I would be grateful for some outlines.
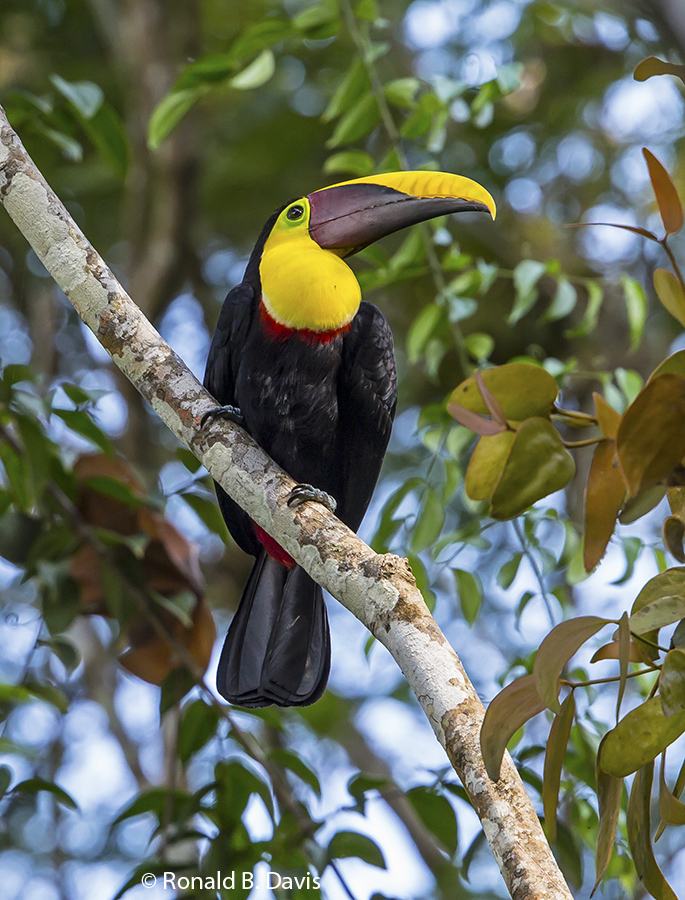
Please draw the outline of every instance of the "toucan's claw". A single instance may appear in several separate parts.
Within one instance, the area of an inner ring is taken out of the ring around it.
[[[325,506],[331,513],[335,513],[337,506],[337,501],[328,493],[309,484],[297,484],[291,491],[287,504],[290,507],[298,506],[307,501],[318,502]]]
[[[200,427],[203,428],[210,419],[220,418],[227,419],[235,424],[244,428],[244,418],[240,409],[231,405],[221,406],[213,407],[206,411],[201,419]]]

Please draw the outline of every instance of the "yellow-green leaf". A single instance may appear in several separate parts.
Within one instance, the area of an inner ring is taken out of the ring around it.
[[[483,370],[481,374],[484,383],[496,398],[509,421],[521,421],[534,416],[549,417],[559,390],[553,377],[543,368],[525,363],[511,363],[505,365]],[[475,377],[471,377],[462,382],[453,392],[449,399],[483,416],[489,413],[477,384]]]
[[[660,697],[654,696],[624,716],[613,730],[608,732],[602,745],[599,762],[603,771],[616,777],[623,777],[631,774],[649,763],[685,731],[685,710],[669,718],[663,713]]]
[[[565,665],[584,643],[605,625],[610,624],[611,620],[593,616],[581,616],[561,623],[553,628],[543,641],[536,656],[533,667],[533,674],[539,694],[547,707],[557,714],[562,710],[558,700],[559,679]]]
[[[669,718],[685,710],[685,651],[676,648],[669,651],[663,663],[659,683],[659,693],[664,713]]]
[[[483,759],[490,778],[496,782],[499,778],[502,759],[508,742],[518,729],[527,721],[545,708],[545,704],[538,694],[534,676],[526,675],[507,685],[491,702],[486,711],[481,730],[480,742]]]
[[[659,810],[663,823],[673,825],[685,825],[685,804],[676,797],[669,789],[665,779],[666,756],[664,752],[660,769],[659,798]]]
[[[615,459],[615,445],[613,441],[606,440],[598,444],[595,450],[587,481],[585,507],[585,530],[583,558],[585,570],[589,572],[600,562],[615,528],[616,520],[626,492],[626,486]]]
[[[574,691],[571,691],[561,705],[560,712],[556,715],[552,724],[546,748],[543,777],[542,795],[546,829],[550,842],[554,843],[556,839],[557,828],[556,815],[559,793],[562,768],[569,738],[574,719],[575,709]]]
[[[474,449],[467,470],[465,480],[465,488],[468,496],[475,501],[489,499],[494,491],[503,469],[516,436],[515,432],[507,430],[496,434],[481,437]]]
[[[685,523],[679,517],[673,516],[669,516],[664,520],[663,527],[663,535],[665,546],[678,562],[685,563],[685,548],[684,544],[685,532]]]
[[[657,900],[679,900],[664,877],[655,860],[652,848],[650,821],[650,806],[653,775],[653,762],[641,769],[635,777],[630,794],[627,813],[627,830],[630,850],[638,877],[647,891]]]
[[[658,297],[664,307],[681,325],[685,326],[685,293],[677,277],[670,271],[663,268],[657,268],[653,275],[653,284]]]
[[[663,596],[653,600],[638,611],[631,615],[630,620],[631,631],[637,635],[643,635],[685,618],[685,595],[677,596]]]
[[[643,154],[646,160],[652,185],[656,198],[659,210],[667,235],[677,233],[683,226],[684,222],[683,207],[677,190],[668,172],[663,165],[647,148],[643,148]]]
[[[595,403],[596,415],[600,429],[604,438],[611,440],[615,440],[622,416],[611,406],[607,402],[599,393],[593,391],[593,398]]]
[[[651,379],[623,415],[617,434],[617,454],[632,496],[663,481],[678,466],[685,455],[685,379],[673,373],[666,373]]]
[[[555,428],[547,418],[528,418],[519,429],[500,478],[491,499],[490,514],[494,519],[505,520],[519,515],[539,499],[565,487],[575,474],[575,464]]]
[[[675,353],[667,357],[652,373],[649,378],[649,382],[661,374],[673,373],[685,378],[685,350],[680,350]]]

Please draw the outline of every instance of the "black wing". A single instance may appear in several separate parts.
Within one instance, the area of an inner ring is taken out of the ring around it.
[[[204,379],[204,385],[221,405],[236,405],[235,384],[240,358],[240,353],[245,341],[253,313],[255,296],[254,288],[248,283],[244,281],[231,290],[224,301],[210,347]]]
[[[397,385],[392,333],[385,318],[377,308],[368,302],[362,302],[343,343],[343,353],[338,397],[341,429],[343,433],[344,451],[342,463],[345,469],[342,489],[337,514],[353,531],[358,528],[372,496],[390,436],[397,400]]]
[[[231,290],[224,301],[210,348],[203,384],[221,405],[236,405],[235,387],[241,352],[244,346],[254,309],[255,291],[248,282],[243,282]],[[236,542],[245,552],[258,556],[261,547],[254,533],[250,518],[228,495],[219,485],[215,483],[217,497],[222,514],[231,535]]]

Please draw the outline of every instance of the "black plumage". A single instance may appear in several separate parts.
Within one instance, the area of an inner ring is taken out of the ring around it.
[[[297,481],[309,483],[333,496],[338,503],[336,514],[352,529],[357,530],[372,496],[391,431],[397,394],[392,335],[383,314],[371,304],[363,301],[348,328],[323,334],[270,327],[261,303],[259,263],[266,238],[279,213],[268,221],[248,264],[244,281],[229,293],[222,308],[210,350],[204,384],[220,404],[240,408],[246,429],[270,456]],[[317,699],[326,687],[330,663],[330,638],[322,589],[298,566],[289,567],[268,555],[253,522],[217,484],[218,501],[230,533],[242,549],[257,558],[228,633],[219,663],[218,690],[231,702],[248,707],[306,705]]]

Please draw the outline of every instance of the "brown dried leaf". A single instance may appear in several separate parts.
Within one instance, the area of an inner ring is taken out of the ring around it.
[[[647,148],[643,148],[643,154],[647,163],[650,177],[660,213],[667,235],[679,232],[684,224],[683,207],[677,190],[668,172],[663,165]]]
[[[592,657],[590,661],[592,663],[605,660],[619,660],[619,640],[614,640],[598,649]],[[629,649],[629,662],[650,664],[652,662],[639,645],[631,641]]]
[[[587,481],[585,504],[585,533],[583,557],[585,570],[589,572],[601,561],[615,528],[617,518],[626,493],[626,486],[615,456],[615,445],[613,441],[607,440],[598,444],[595,450]]]
[[[623,415],[617,436],[617,454],[632,496],[665,480],[681,462],[685,453],[685,379],[673,373],[667,373],[658,376],[648,382]]]
[[[503,426],[494,421],[472,411],[455,402],[451,402],[447,407],[449,414],[460,424],[468,428],[476,434],[489,436],[497,434],[505,430],[505,426]]]
[[[640,61],[634,69],[633,76],[636,81],[644,81],[651,77],[668,74],[680,78],[685,84],[685,66],[669,63],[655,56],[650,56]]]
[[[491,702],[486,711],[481,731],[480,740],[482,756],[489,776],[494,782],[499,779],[502,759],[507,745],[512,736],[531,718],[543,710],[545,706],[538,693],[533,675],[526,675],[507,685]]]
[[[488,387],[480,371],[476,369],[474,376],[478,389],[490,415],[492,416],[493,420],[505,428],[507,427],[507,421],[501,406],[492,392]]]
[[[559,714],[554,717],[546,747],[543,779],[542,796],[546,828],[549,840],[553,844],[556,840],[557,827],[556,816],[562,768],[572,725],[574,720],[575,708],[574,692],[572,690],[562,703]]]
[[[584,223],[568,223],[563,227],[572,228],[580,228],[597,226],[606,227],[611,227],[629,231],[656,242],[660,241],[658,236],[652,232],[644,228],[638,226],[634,226],[616,223],[600,222],[588,222]]]

